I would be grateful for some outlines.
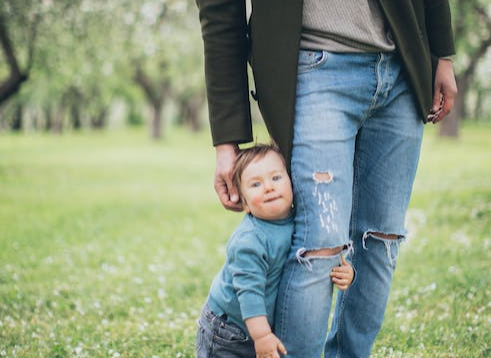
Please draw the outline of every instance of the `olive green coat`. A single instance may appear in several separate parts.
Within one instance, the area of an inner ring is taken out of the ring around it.
[[[252,134],[247,67],[248,59],[253,70],[256,98],[269,132],[289,162],[291,151],[294,116],[298,56],[301,29],[303,0],[252,0],[252,14],[247,25],[245,0],[196,0],[198,4],[204,44],[206,81],[211,129],[214,145],[233,142],[240,143],[252,141]],[[431,107],[435,66],[438,58],[455,54],[448,0],[379,0],[395,42],[404,64],[423,120]]]

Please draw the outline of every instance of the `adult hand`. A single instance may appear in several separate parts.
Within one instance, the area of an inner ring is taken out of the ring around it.
[[[438,123],[450,112],[453,107],[457,92],[457,87],[454,74],[452,61],[448,59],[440,59],[437,66],[434,88],[433,106],[427,118],[428,122]]]
[[[243,210],[241,203],[239,201],[238,189],[232,184],[232,172],[238,150],[238,146],[235,144],[222,144],[216,146],[216,166],[214,182],[215,191],[217,192],[219,199],[222,204],[226,209],[239,212]]]

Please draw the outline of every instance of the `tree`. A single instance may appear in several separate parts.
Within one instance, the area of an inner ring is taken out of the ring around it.
[[[24,0],[15,2],[11,1],[0,2],[0,45],[9,68],[9,72],[6,79],[0,85],[0,105],[19,91],[23,82],[27,81],[33,64],[33,56],[38,26],[40,18],[39,13],[35,12],[30,15],[31,9]],[[27,50],[27,59],[24,68],[22,67],[11,36],[10,25],[15,25],[15,22],[26,22],[27,26],[27,38],[24,39]],[[25,7],[28,11],[22,11]]]
[[[127,35],[123,37],[122,51],[128,54],[129,59],[128,63],[132,66],[133,78],[135,82],[141,89],[147,102],[153,113],[150,123],[150,131],[152,138],[157,139],[161,137],[165,124],[162,117],[164,105],[172,99],[181,109],[189,97],[189,88],[194,88],[196,75],[202,73],[200,61],[202,57],[200,33],[195,3],[189,0],[168,0],[162,1],[148,0],[140,3],[130,2],[125,5],[126,12],[123,16],[121,23],[125,26],[120,32]],[[204,87],[201,80],[199,86]],[[195,111],[187,112],[194,115]],[[187,99],[181,98],[182,94]]]
[[[454,30],[457,50],[457,54],[455,62],[457,87],[459,91],[452,111],[440,126],[439,135],[445,136],[458,137],[459,123],[461,119],[465,118],[466,113],[467,100],[471,89],[475,80],[475,75],[479,65],[486,54],[491,44],[491,20],[488,10],[489,7],[486,1],[472,0],[454,0],[453,3]],[[486,91],[486,88],[477,88],[478,91]]]

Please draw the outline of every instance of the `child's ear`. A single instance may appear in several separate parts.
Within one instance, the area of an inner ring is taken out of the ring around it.
[[[242,197],[241,196],[240,201],[241,201],[243,210],[244,210],[248,215],[251,211],[248,205],[247,204],[246,200]]]

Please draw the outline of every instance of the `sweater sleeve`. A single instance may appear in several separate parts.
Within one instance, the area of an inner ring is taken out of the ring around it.
[[[229,246],[229,268],[232,275],[232,281],[240,306],[242,320],[256,316],[267,315],[265,300],[265,288],[268,269],[267,253],[265,245],[252,233],[240,237],[235,240],[234,245]]]
[[[451,23],[451,19],[450,8],[448,0],[425,0],[427,33],[429,42],[430,50],[433,55],[439,58],[447,57],[455,54],[455,50],[452,26]]]
[[[232,142],[242,143],[252,140],[252,132],[247,69],[248,44],[245,0],[196,0],[198,7],[204,45],[205,73],[211,130],[214,145]]]

